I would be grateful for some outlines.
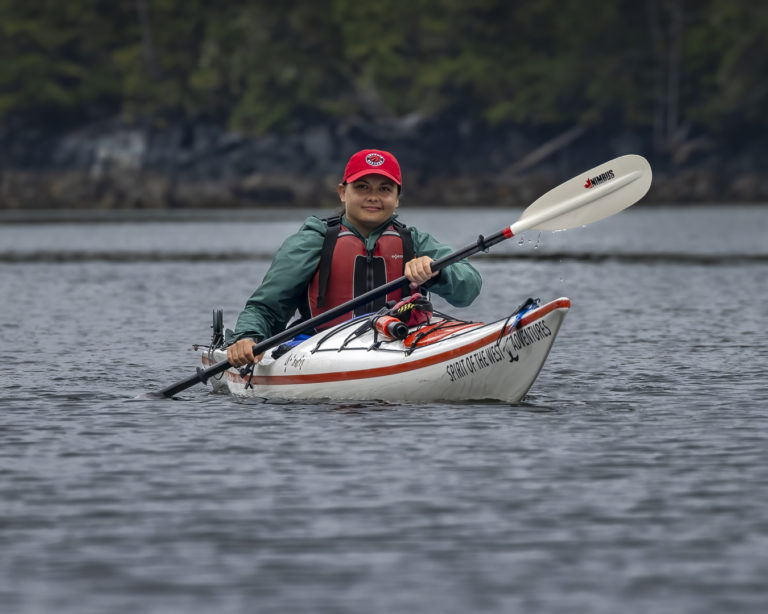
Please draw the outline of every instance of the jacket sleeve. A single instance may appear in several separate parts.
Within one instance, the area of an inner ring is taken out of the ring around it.
[[[245,307],[238,318],[233,337],[227,341],[231,341],[251,337],[263,340],[284,330],[303,299],[309,282],[317,267],[325,233],[325,224],[316,217],[307,219],[299,231],[286,239],[276,253],[272,263],[261,284],[247,301]]]
[[[424,286],[430,291],[440,296],[456,307],[465,307],[471,304],[479,294],[482,286],[482,279],[479,273],[465,258],[442,269],[439,276]],[[435,260],[451,254],[454,250],[449,246],[439,242],[430,235],[410,226],[416,256],[428,256]]]

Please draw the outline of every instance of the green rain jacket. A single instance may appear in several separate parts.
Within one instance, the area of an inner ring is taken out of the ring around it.
[[[277,252],[261,284],[249,298],[244,309],[239,315],[233,335],[228,335],[227,342],[231,343],[242,338],[266,339],[284,330],[302,302],[306,300],[307,287],[317,269],[327,226],[321,219],[313,216],[306,219],[299,231],[286,239]],[[464,259],[445,268],[437,278],[427,285],[429,290],[442,297],[456,307],[468,306],[479,294],[482,283],[480,275],[475,268]],[[427,256],[437,260],[453,252],[452,248],[439,242],[428,234],[409,226],[416,257]],[[397,216],[395,215],[365,238],[342,216],[342,224],[356,234],[365,244],[367,250],[372,250],[379,237]]]

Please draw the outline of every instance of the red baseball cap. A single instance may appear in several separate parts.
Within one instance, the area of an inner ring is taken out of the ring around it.
[[[377,174],[382,175],[392,180],[402,187],[401,169],[398,162],[394,155],[387,151],[371,149],[365,149],[354,154],[350,159],[346,166],[343,179],[343,182],[352,182],[364,176],[371,174]]]

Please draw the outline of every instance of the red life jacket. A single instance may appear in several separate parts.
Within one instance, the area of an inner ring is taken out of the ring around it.
[[[402,223],[395,221],[386,228],[370,253],[366,249],[365,243],[350,230],[342,225],[339,216],[325,220],[328,226],[318,268],[310,282],[307,294],[309,317],[314,317],[384,284],[403,277],[405,262],[413,258],[413,245],[410,233]],[[410,296],[412,291],[407,284],[403,289],[399,289],[355,309],[354,314],[350,312],[317,327],[321,330],[334,326],[355,316],[377,311],[389,300],[398,301],[405,296]]]

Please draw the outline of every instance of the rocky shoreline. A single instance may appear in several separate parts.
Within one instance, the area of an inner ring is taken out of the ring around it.
[[[621,130],[598,134],[593,130],[556,134],[531,133],[513,129],[490,131],[469,125],[371,126],[317,126],[298,135],[247,137],[204,125],[180,125],[162,129],[132,126],[113,121],[53,135],[38,130],[4,129],[0,134],[0,210],[19,211],[68,209],[95,210],[237,209],[270,206],[301,208],[333,207],[336,203],[335,187],[349,153],[365,147],[385,147],[397,154],[404,169],[404,200],[418,206],[525,206],[562,181],[605,160],[630,152],[647,156],[654,169],[654,182],[646,201],[650,203],[768,202],[768,163],[757,145],[729,155],[714,145],[674,166],[663,156],[652,156],[648,135]]]

